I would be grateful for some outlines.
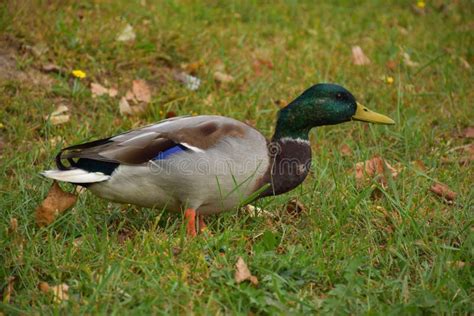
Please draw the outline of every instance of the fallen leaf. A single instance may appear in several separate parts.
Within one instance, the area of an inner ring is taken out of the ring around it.
[[[374,156],[374,157],[364,162],[360,162],[356,163],[356,180],[359,186],[363,185],[368,180],[375,178],[385,189],[387,186],[387,180],[385,176],[385,169],[389,172],[393,178],[397,177],[400,172],[393,167],[385,160],[379,156]]]
[[[469,127],[463,130],[460,135],[462,136],[460,137],[467,138],[474,138],[474,127],[472,126],[470,127]]]
[[[218,82],[224,84],[229,83],[234,81],[234,77],[226,73],[218,71],[214,72],[214,79]]]
[[[7,285],[4,290],[3,295],[3,302],[8,304],[9,302],[10,304],[11,299],[14,289],[15,277],[13,276],[9,276],[7,279]]]
[[[286,100],[282,99],[277,99],[273,101],[274,104],[280,108],[282,108],[288,105],[288,102]]]
[[[408,53],[404,52],[403,54],[403,58],[404,64],[410,67],[415,67],[419,66],[419,63],[415,62],[412,61],[410,55]]]
[[[213,68],[215,72],[224,72],[225,70],[225,64],[221,61],[219,60],[214,63]]]
[[[38,226],[45,226],[51,224],[59,214],[74,205],[76,201],[77,197],[73,194],[65,192],[62,190],[56,181],[54,181],[49,191],[47,196],[43,202],[37,207],[35,212],[36,222]]]
[[[50,289],[49,284],[46,282],[43,281],[38,284],[38,289],[43,293],[48,293]]]
[[[214,99],[214,95],[210,93],[211,94],[208,94],[206,98],[203,101],[204,104],[208,106],[212,106],[213,105],[215,101]]]
[[[353,46],[352,49],[352,60],[354,65],[366,65],[370,64],[370,60],[364,53],[361,47],[359,46]]]
[[[107,95],[111,97],[113,97],[117,96],[118,92],[116,89],[112,88],[106,88],[103,86],[97,83],[91,83],[91,92],[93,97],[99,97],[97,96]]]
[[[393,71],[394,70],[396,69],[397,65],[397,63],[393,60],[388,60],[386,64],[387,68],[388,68]]]
[[[273,69],[274,66],[272,62],[269,60],[264,59],[260,58],[255,58],[252,64],[252,66],[256,76],[260,76],[262,73],[262,66],[264,66],[269,69]]]
[[[194,91],[198,89],[200,87],[201,81],[199,78],[190,75],[183,72],[179,72],[181,73],[176,73],[174,74],[174,78],[178,81],[184,84],[189,90]]]
[[[348,144],[343,144],[340,148],[340,152],[342,156],[346,156],[348,157],[353,155],[353,153],[351,149]]]
[[[256,121],[251,119],[245,119],[247,120],[242,121],[246,124],[254,128],[256,128]]]
[[[173,256],[178,256],[182,251],[183,250],[179,247],[174,247],[173,246],[172,251]]]
[[[41,68],[42,71],[46,73],[63,73],[64,71],[58,65],[51,63],[46,63],[48,64],[44,64]]]
[[[134,80],[132,83],[132,90],[135,97],[137,101],[142,102],[149,103],[151,100],[151,93],[150,88],[146,82],[145,80],[137,79],[139,80]]]
[[[133,231],[126,228],[122,228],[118,233],[118,238],[117,236],[118,243],[122,245],[128,240],[134,237],[134,233]]]
[[[138,101],[135,97],[135,96],[132,90],[128,90],[125,95],[124,97],[127,101],[131,101],[135,103],[139,102]]]
[[[454,268],[458,268],[461,269],[465,267],[466,266],[466,262],[462,261],[447,261],[447,264],[452,267]]]
[[[132,115],[133,113],[133,112],[128,102],[126,97],[122,97],[119,102],[119,108],[120,114],[125,115]]]
[[[462,66],[466,69],[470,70],[471,68],[471,66],[467,60],[462,57],[459,57],[459,59],[461,63]]]
[[[291,215],[293,216],[297,216],[306,211],[307,210],[305,205],[301,202],[298,199],[294,198],[287,203],[286,208],[286,212]]]
[[[76,248],[81,246],[84,241],[83,237],[77,237],[79,238],[75,238],[73,242],[73,246],[76,247]]]
[[[257,277],[253,276],[251,273],[242,257],[238,257],[237,264],[236,262],[235,280],[238,284],[246,280],[248,280],[254,285],[258,285],[258,281]]]
[[[412,164],[419,170],[423,172],[425,172],[427,169],[423,161],[421,160],[415,160],[411,162],[413,163]]]
[[[70,115],[65,113],[69,111],[69,110],[67,106],[63,105],[59,105],[50,115],[46,116],[45,115],[45,119],[50,121],[52,125],[58,125],[63,124],[69,121],[70,117]]]
[[[200,60],[198,61],[186,64],[181,65],[181,68],[191,75],[195,75],[199,69],[203,67],[204,65],[204,61],[202,60]]]
[[[176,117],[176,113],[173,111],[168,111],[165,115],[165,117],[166,119],[174,117]]]
[[[264,216],[273,217],[277,216],[275,214],[269,211],[263,209],[259,207],[255,207],[254,205],[249,204],[242,207],[242,211],[243,211],[249,215],[251,217],[259,217]]]
[[[135,40],[136,36],[135,31],[134,33],[133,27],[129,24],[127,24],[122,31],[117,37],[117,41],[124,42],[132,41]]]
[[[465,154],[457,159],[444,157],[441,158],[441,162],[444,164],[456,163],[457,162],[461,165],[465,166],[469,164],[472,161],[474,161],[474,144],[469,144],[465,145],[459,146],[453,148],[448,151],[448,153],[455,152],[460,152]]]
[[[132,105],[127,101],[126,97],[122,97],[119,102],[119,110],[120,114],[125,115],[137,115],[145,112],[147,107],[147,105],[143,103],[138,104],[136,105]]]
[[[41,292],[45,294],[52,293],[53,295],[53,299],[55,303],[61,303],[62,301],[66,301],[70,298],[69,297],[68,293],[69,287],[68,285],[64,283],[57,285],[52,286],[50,285],[46,282],[40,282],[38,286],[38,287]]]
[[[41,42],[42,43],[37,43],[35,46],[25,45],[25,49],[31,52],[35,57],[39,57],[43,55],[47,52],[48,52],[49,48],[46,44]]]
[[[430,187],[430,191],[434,193],[440,197],[445,199],[448,201],[452,201],[456,199],[457,193],[451,190],[447,185],[437,182]]]
[[[16,218],[12,217],[10,220],[10,226],[8,230],[10,234],[15,233],[17,231],[18,227],[18,220]]]

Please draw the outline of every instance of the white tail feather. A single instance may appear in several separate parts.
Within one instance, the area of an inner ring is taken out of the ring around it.
[[[110,176],[100,172],[89,172],[85,170],[81,169],[74,169],[70,170],[47,170],[41,173],[43,176],[60,181],[75,183],[90,183],[101,182],[110,179]]]

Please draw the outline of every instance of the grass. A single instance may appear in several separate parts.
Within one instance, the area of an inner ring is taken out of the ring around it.
[[[0,168],[0,287],[3,293],[0,309],[4,314],[150,314],[295,314],[313,313],[346,314],[473,314],[473,166],[456,163],[462,153],[449,150],[470,141],[456,135],[473,122],[472,69],[465,68],[461,59],[474,63],[472,22],[474,7],[470,1],[429,1],[422,15],[412,10],[417,1],[323,1],[284,1],[272,2],[244,1],[27,1],[0,3],[0,108],[1,136],[4,143]],[[157,210],[111,205],[87,192],[81,195],[77,204],[48,227],[38,228],[34,221],[34,208],[42,201],[51,183],[37,174],[53,165],[53,157],[61,147],[99,138],[163,119],[168,110],[179,114],[218,114],[251,121],[267,136],[271,136],[278,102],[288,102],[315,82],[337,82],[348,88],[367,106],[396,119],[397,125],[389,127],[352,123],[320,128],[312,132],[314,170],[302,186],[284,195],[259,201],[256,205],[274,213],[277,217],[252,217],[242,211],[226,213],[209,219],[212,236],[186,240],[181,216]],[[91,82],[117,86],[122,94],[136,78],[146,79],[153,89],[153,99],[145,115],[124,118],[119,112],[118,99],[92,97],[87,86]],[[377,200],[371,198],[371,188],[357,189],[353,171],[354,164],[378,154],[404,168]],[[203,82],[194,93],[173,79],[170,71],[195,62],[203,62],[196,74]],[[66,70],[83,69],[89,76],[74,89],[68,74],[42,74],[37,70],[50,61]],[[259,280],[259,286],[234,282],[234,264],[241,255]],[[443,182],[459,194],[455,205],[447,205],[427,190],[434,180]],[[67,283],[70,299],[59,304],[37,288],[42,280],[52,285]],[[66,124],[54,126],[44,119],[59,103],[68,105],[72,119]],[[213,79],[214,67],[219,61],[236,81],[221,87]],[[372,61],[368,66],[354,66],[351,61],[351,47],[359,44]],[[286,213],[285,204],[296,196],[308,207],[306,212],[295,218]],[[134,43],[116,42],[117,33],[129,22],[138,35]],[[262,65],[258,75],[253,65],[257,58],[272,62],[273,68]],[[342,156],[338,148],[346,143],[354,150],[351,157]],[[409,67],[402,62],[404,51],[420,66]],[[12,296],[7,297],[7,279],[14,276]],[[423,172],[412,166],[419,159],[428,167]],[[11,217],[19,221],[16,232],[9,231]],[[393,85],[383,80],[384,76],[394,77]],[[49,49],[38,54],[40,45]],[[455,162],[443,164],[443,157]]]

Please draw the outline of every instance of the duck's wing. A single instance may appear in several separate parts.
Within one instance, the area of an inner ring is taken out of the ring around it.
[[[244,137],[250,127],[241,122],[230,118],[219,116],[195,116],[193,117],[178,117],[162,121],[158,123],[134,130],[108,138],[65,148],[57,155],[56,160],[57,167],[61,170],[68,170],[74,168],[80,168],[96,172],[108,167],[113,167],[112,172],[118,164],[136,165],[143,164],[155,159],[164,159],[181,151],[187,151],[204,152],[215,145],[223,138],[228,136],[235,137]],[[66,160],[70,164],[65,164]]]

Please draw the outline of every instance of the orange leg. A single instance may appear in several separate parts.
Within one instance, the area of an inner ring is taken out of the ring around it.
[[[198,215],[199,223],[199,231],[200,233],[204,232],[207,228],[207,226],[204,220],[204,219],[203,215]]]
[[[197,235],[196,228],[196,212],[194,209],[188,208],[185,212],[185,218],[187,223],[186,230],[187,235],[191,237],[195,237]]]

